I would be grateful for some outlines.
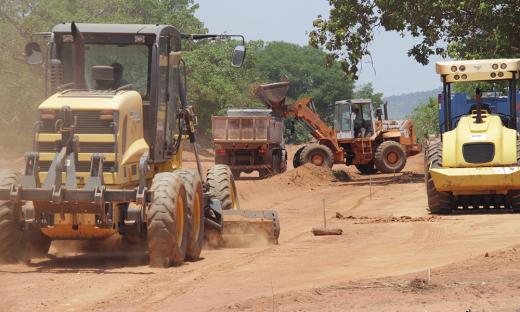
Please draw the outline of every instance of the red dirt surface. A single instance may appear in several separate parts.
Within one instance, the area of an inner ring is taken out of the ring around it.
[[[358,173],[354,167],[336,166],[331,170],[307,165],[293,170],[292,156],[299,146],[289,146],[289,172],[264,180],[256,180],[256,173],[244,176],[237,184],[241,209],[276,209],[282,222],[279,245],[247,248],[223,248],[203,251],[201,260],[166,269],[148,268],[149,259],[142,249],[123,246],[117,236],[105,243],[105,251],[85,253],[77,244],[52,243],[51,256],[17,264],[0,266],[0,308],[7,311],[121,311],[445,311],[517,311],[520,307],[520,246],[519,215],[507,212],[480,214],[461,214],[433,217],[428,213],[423,171],[423,154],[411,157],[402,173],[366,175]],[[325,199],[327,227],[343,229],[343,236],[312,236],[311,228],[323,226],[322,201]],[[212,151],[205,151],[202,164],[204,172],[213,165]],[[185,167],[195,169],[193,153],[183,152]],[[0,162],[2,168],[16,167],[11,158]]]

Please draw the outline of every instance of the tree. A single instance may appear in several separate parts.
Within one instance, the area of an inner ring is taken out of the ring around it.
[[[407,119],[412,119],[414,122],[414,127],[417,141],[424,142],[428,139],[430,134],[437,134],[439,130],[438,102],[438,100],[433,97],[429,97],[428,102],[421,101],[419,105],[415,106],[410,116],[406,116]]]
[[[186,62],[187,68],[188,99],[194,102],[199,122],[197,127],[199,131],[198,141],[202,144],[208,146],[212,143],[211,115],[226,116],[227,108],[236,107],[253,107],[255,100],[251,87],[259,82],[258,78],[260,75],[257,69],[256,50],[255,46],[261,43],[251,41],[246,45],[251,48],[247,53],[247,57],[242,67],[238,68],[231,67],[231,57],[236,41],[217,40],[211,41],[195,50],[183,53],[183,58]]]
[[[360,61],[365,56],[371,57],[368,46],[374,38],[374,31],[382,28],[387,31],[398,31],[403,35],[408,31],[412,36],[423,38],[422,42],[411,47],[408,52],[408,56],[413,56],[415,60],[424,65],[428,64],[429,55],[449,56],[458,59],[513,57],[520,55],[520,23],[517,18],[520,0],[500,1],[466,0],[468,1],[442,0],[435,1],[429,0],[380,1],[376,0],[331,0],[330,20],[323,20],[320,15],[313,23],[315,29],[309,33],[311,45],[316,48],[322,46],[329,52],[327,56],[327,65],[331,67],[335,60],[340,60],[342,69],[357,80],[356,75]],[[447,47],[437,46],[438,41],[446,42]]]
[[[374,93],[374,89],[373,88],[372,83],[368,83],[368,84],[357,86],[354,93],[354,98],[359,99],[371,99],[372,101],[373,108],[379,108],[384,103],[383,99],[382,101],[383,93]]]
[[[258,52],[258,68],[261,73],[262,82],[274,83],[279,81],[281,75],[287,75],[290,81],[290,87],[287,94],[287,98],[297,100],[306,97],[313,97],[319,115],[323,117],[332,114],[334,101],[351,99],[353,95],[354,83],[350,78],[345,79],[343,74],[338,65],[332,66],[330,69],[326,67],[326,53],[319,49],[315,49],[309,46],[302,47],[296,44],[281,42],[271,42],[266,44]]]

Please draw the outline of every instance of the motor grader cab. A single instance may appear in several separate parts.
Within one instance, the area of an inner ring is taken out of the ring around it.
[[[216,165],[203,174],[198,156],[194,126],[195,111],[186,99],[186,79],[181,52],[181,41],[216,37],[220,35],[183,35],[173,26],[164,25],[64,24],[56,25],[51,32],[42,34],[50,39],[45,52],[46,76],[50,89],[45,84],[45,101],[38,107],[38,120],[34,127],[33,150],[27,153],[24,173],[7,169],[0,173],[0,261],[15,261],[21,257],[27,246],[46,255],[52,240],[70,239],[101,240],[118,233],[131,243],[147,243],[151,266],[164,267],[199,258],[204,238],[217,245],[236,223],[245,231],[258,225],[271,242],[276,242],[279,234],[279,221],[276,211],[240,211],[234,178],[226,165]],[[193,144],[199,170],[182,169],[182,142]],[[42,50],[38,43],[29,43],[26,48],[27,60],[35,65],[42,62]],[[244,45],[238,45],[232,59],[232,66],[241,66],[246,52]],[[255,224],[244,226],[248,219],[257,219]],[[225,220],[224,215],[232,217],[231,221]]]
[[[425,179],[427,190],[429,209],[431,213],[448,213],[460,209],[471,209],[475,211],[481,209],[497,209],[502,208],[520,211],[520,168],[519,164],[520,146],[518,140],[516,106],[516,82],[520,67],[520,59],[493,59],[489,60],[476,60],[437,62],[436,69],[443,83],[443,98],[445,129],[441,142],[430,145],[425,155]],[[475,91],[476,101],[467,114],[461,117],[456,125],[451,122],[451,84],[462,81],[509,82],[509,114],[492,114],[490,109],[481,101],[483,90],[477,87]]]
[[[360,172],[370,174],[375,173],[379,171],[383,173],[400,172],[406,164],[406,158],[421,153],[421,145],[416,143],[413,120],[392,121],[388,120],[381,120],[382,110],[377,108],[376,115],[380,119],[375,121],[371,100],[363,99],[339,101],[335,103],[335,112],[334,125],[332,129],[322,121],[316,110],[313,98],[304,98],[290,104],[285,103],[285,96],[289,87],[289,80],[286,76],[282,76],[280,82],[271,84],[259,84],[254,89],[254,93],[265,106],[280,114],[282,118],[292,116],[303,125],[318,142],[301,147],[295,154],[293,160],[294,169],[309,162],[319,166],[326,166],[330,168],[335,164],[355,165]],[[356,128],[356,107],[362,116],[359,129]]]

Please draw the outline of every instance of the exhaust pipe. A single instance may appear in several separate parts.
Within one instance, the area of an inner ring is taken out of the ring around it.
[[[71,27],[71,31],[75,44],[75,88],[79,90],[86,90],[85,71],[85,56],[84,37],[77,27],[75,23],[76,22],[72,22]]]

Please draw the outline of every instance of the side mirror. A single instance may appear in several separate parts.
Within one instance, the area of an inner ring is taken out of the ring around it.
[[[29,64],[34,65],[42,63],[42,55],[40,45],[36,42],[31,42],[26,45],[25,49],[25,53]]]
[[[241,67],[245,58],[246,54],[246,47],[242,45],[237,45],[234,50],[232,60],[232,66],[235,67]]]

